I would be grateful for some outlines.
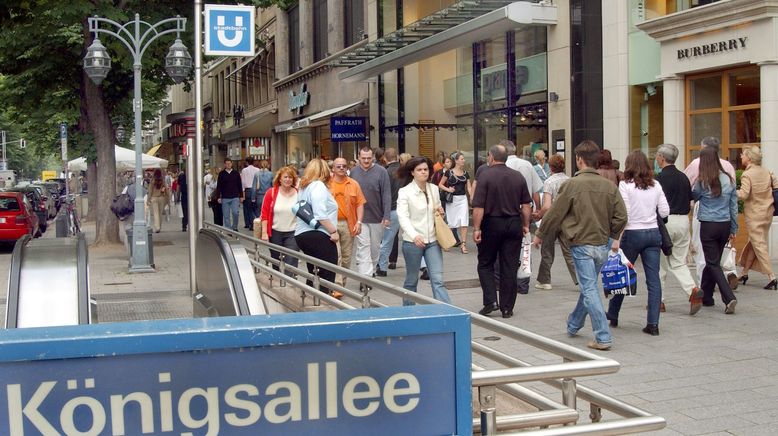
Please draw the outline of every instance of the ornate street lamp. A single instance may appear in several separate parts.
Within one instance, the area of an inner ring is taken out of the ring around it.
[[[165,68],[172,79],[178,84],[188,76],[192,66],[192,61],[187,49],[178,37],[185,30],[186,18],[179,17],[162,20],[153,25],[140,19],[139,14],[135,14],[135,19],[122,25],[112,20],[95,16],[88,19],[90,32],[95,35],[95,39],[88,49],[84,62],[84,69],[95,84],[99,85],[106,76],[111,67],[111,62],[107,51],[98,38],[99,33],[108,34],[120,40],[129,50],[133,56],[134,86],[134,98],[133,102],[135,139],[135,193],[133,231],[129,272],[154,272],[154,267],[150,264],[152,246],[148,239],[142,191],[143,174],[141,162],[142,149],[141,128],[142,99],[141,88],[141,59],[151,42],[166,34],[176,33],[177,37],[165,59]],[[120,130],[124,132],[123,126],[118,126],[116,131],[118,140]],[[108,28],[99,28],[102,23]]]
[[[118,143],[123,143],[125,138],[125,127],[120,122],[116,128],[116,139]]]

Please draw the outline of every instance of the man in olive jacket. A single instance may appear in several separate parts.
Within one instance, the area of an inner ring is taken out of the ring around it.
[[[618,189],[614,184],[596,172],[595,167],[600,150],[596,143],[588,140],[580,143],[575,149],[576,164],[580,170],[561,187],[551,209],[545,215],[533,241],[533,245],[539,248],[546,235],[562,232],[563,237],[570,241],[571,251],[579,284],[580,292],[577,304],[567,321],[567,330],[569,335],[575,335],[583,327],[586,315],[590,316],[595,339],[587,344],[591,348],[601,350],[610,349],[613,341],[602,302],[598,285],[599,273],[608,256],[608,251],[612,241],[618,239],[627,223],[627,213],[625,205]]]

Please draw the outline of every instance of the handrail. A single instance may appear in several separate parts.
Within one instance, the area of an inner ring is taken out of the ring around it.
[[[76,250],[77,256],[77,274],[78,306],[78,314],[79,324],[83,325],[93,323],[96,319],[96,312],[94,317],[92,311],[96,311],[96,306],[90,297],[89,286],[88,251],[86,240],[84,233],[77,234],[77,246]]]
[[[472,386],[478,388],[481,407],[480,429],[482,434],[494,434],[498,430],[571,424],[573,411],[577,416],[576,398],[591,402],[593,424],[582,424],[520,433],[544,435],[591,434],[619,434],[657,430],[667,425],[664,419],[594,390],[577,384],[575,378],[617,372],[621,364],[616,361],[528,331],[503,323],[475,313],[471,313],[472,324],[562,357],[562,363],[531,365],[472,340],[472,351],[509,368],[483,369],[473,365]],[[363,308],[386,306],[370,297],[370,292],[379,290],[421,304],[447,304],[437,300],[323,261],[314,257],[209,223],[203,226],[242,241],[246,247],[253,247],[254,259],[250,262],[258,270],[280,280],[294,282],[294,286],[302,291],[302,295],[310,294],[340,309],[349,309],[355,307],[319,291],[320,285],[339,290],[356,299],[361,299]],[[498,417],[496,413],[495,388],[507,393],[540,408],[541,412]],[[541,400],[542,396],[515,383],[541,381],[562,390],[564,405]],[[318,268],[324,268],[360,283],[360,293],[318,277]],[[260,247],[278,252],[285,256],[292,256],[315,266],[313,275],[300,267],[294,268],[260,251]],[[625,418],[618,421],[599,423],[601,407]],[[302,278],[312,280],[314,287],[286,275],[289,269]]]
[[[31,237],[27,234],[16,241],[11,258],[11,262],[7,292],[5,328],[17,328],[19,296],[19,291],[22,259],[25,245],[30,241]]]

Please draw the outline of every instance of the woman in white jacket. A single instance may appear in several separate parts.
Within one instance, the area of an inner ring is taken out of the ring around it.
[[[408,290],[416,293],[422,257],[426,263],[431,283],[434,298],[445,303],[450,303],[450,299],[446,288],[443,282],[443,259],[441,249],[436,240],[434,219],[435,213],[444,214],[440,201],[440,196],[438,187],[428,182],[432,163],[427,157],[414,157],[398,170],[398,176],[411,182],[398,191],[397,208],[397,213],[399,224],[403,231],[403,239],[402,250],[404,256],[406,268],[406,275],[403,287]],[[404,300],[403,305],[413,305],[412,301]]]

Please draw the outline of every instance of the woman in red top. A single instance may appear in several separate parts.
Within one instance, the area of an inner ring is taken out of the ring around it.
[[[293,205],[297,202],[297,171],[292,167],[287,166],[279,169],[274,178],[272,187],[265,194],[261,209],[260,239],[295,251],[299,251],[295,238],[296,217],[292,210]],[[285,256],[284,263],[297,268],[298,259],[290,256]],[[280,252],[270,249],[272,259],[279,259]],[[274,269],[279,269],[274,264]]]

